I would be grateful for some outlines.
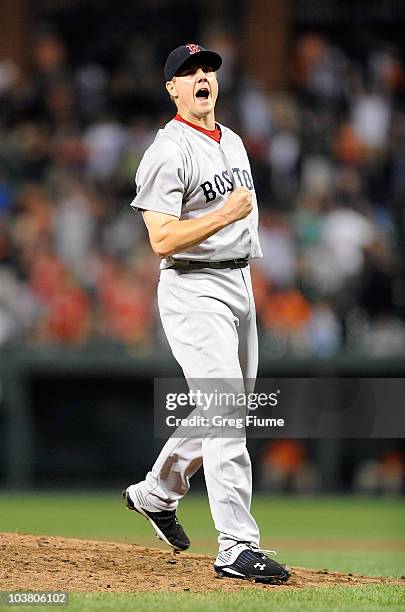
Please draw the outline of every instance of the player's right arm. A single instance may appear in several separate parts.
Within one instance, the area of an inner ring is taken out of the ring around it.
[[[221,209],[194,219],[180,220],[172,215],[145,210],[143,214],[148,231],[151,245],[156,255],[162,258],[184,251],[190,247],[200,243],[228,225],[247,216],[252,211],[252,196],[247,188],[237,188],[230,196]]]

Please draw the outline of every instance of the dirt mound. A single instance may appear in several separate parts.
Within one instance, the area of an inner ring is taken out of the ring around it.
[[[104,591],[108,592],[183,591],[197,592],[218,591],[232,591],[255,588],[306,588],[315,586],[384,584],[405,585],[405,580],[347,574],[325,570],[316,570],[294,567],[292,576],[287,584],[278,586],[264,585],[224,578],[216,578],[213,569],[213,557],[183,553],[175,556],[170,552],[130,544],[7,533],[0,533],[0,590],[30,589],[35,590],[63,590],[73,592]]]

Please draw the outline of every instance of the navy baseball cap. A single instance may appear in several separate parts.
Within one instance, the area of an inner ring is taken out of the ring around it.
[[[164,68],[164,73],[166,81],[170,81],[175,75],[181,67],[189,61],[192,63],[193,59],[197,59],[212,67],[214,71],[218,70],[222,63],[222,58],[218,53],[206,49],[200,45],[195,43],[189,43],[178,47],[172,51],[168,56]]]

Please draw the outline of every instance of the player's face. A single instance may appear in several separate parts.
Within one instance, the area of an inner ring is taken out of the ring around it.
[[[206,65],[196,64],[181,69],[172,80],[166,84],[167,89],[174,99],[181,115],[185,111],[196,117],[202,117],[208,115],[213,112],[218,94],[218,84],[215,71],[211,67]]]

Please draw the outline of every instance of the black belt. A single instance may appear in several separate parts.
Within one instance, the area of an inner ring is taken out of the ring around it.
[[[233,269],[246,267],[248,264],[248,258],[240,258],[242,259],[237,259],[217,261],[208,261],[175,259],[173,264],[170,267],[171,269],[187,271],[188,270],[194,270],[206,268],[221,269],[229,268]]]

